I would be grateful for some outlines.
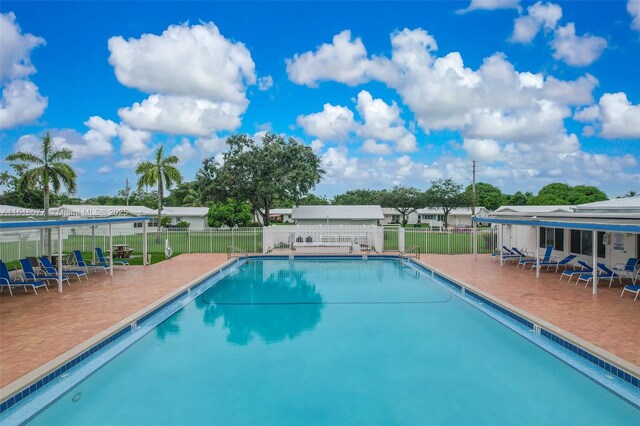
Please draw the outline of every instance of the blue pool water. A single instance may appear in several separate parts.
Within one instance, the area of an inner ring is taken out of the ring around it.
[[[454,424],[638,424],[640,410],[456,296],[441,285],[394,260],[257,260],[248,262],[196,298],[32,419],[34,425],[217,424]]]

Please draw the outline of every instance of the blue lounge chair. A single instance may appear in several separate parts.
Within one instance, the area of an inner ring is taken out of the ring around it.
[[[630,292],[631,294],[635,293],[636,297],[635,295],[634,301],[638,300],[637,299],[640,294],[640,285],[626,285],[623,289],[623,290],[620,297],[622,297],[626,291]]]
[[[623,274],[628,278],[632,280],[633,284],[636,284],[637,279],[640,274],[640,258],[629,258],[626,264],[620,263],[616,264],[613,269],[616,273]]]
[[[98,259],[98,264],[103,264],[108,266],[109,264],[108,260],[104,255],[103,251],[100,247],[96,247],[95,249],[96,255]],[[122,259],[118,260],[114,259],[113,261],[114,265],[117,264],[124,265],[122,266],[128,267],[129,263],[127,259]]]
[[[570,282],[573,276],[576,275],[584,274],[592,271],[593,270],[591,266],[584,261],[580,260],[577,262],[580,266],[580,268],[569,269],[565,269],[562,273],[560,277],[560,281],[565,276],[569,276],[569,282]]]
[[[7,265],[0,260],[0,290],[5,287],[9,288],[10,295],[13,295],[12,288],[15,287],[24,287],[25,292],[27,292],[27,287],[32,287],[37,296],[37,288],[43,287],[47,288],[46,283],[42,281],[32,281],[28,282],[22,281],[12,281],[9,272]],[[19,278],[22,280],[22,277]]]
[[[566,270],[566,265],[568,265],[573,259],[577,257],[576,255],[568,255],[563,259],[559,261],[551,260],[547,262],[544,261],[540,262],[540,267],[546,267],[547,272],[551,267],[555,266],[555,272],[557,273],[560,266],[563,266]],[[536,267],[536,266],[535,262],[532,268],[532,269]]]
[[[620,276],[615,273],[604,264],[602,263],[597,263],[597,267],[603,272],[597,274],[598,280],[605,279],[609,279],[609,287],[611,287],[612,282],[614,278],[618,278],[621,284],[621,280]],[[586,281],[585,288],[593,281],[593,273],[589,274],[580,274],[576,282],[576,286],[579,281]]]
[[[536,263],[536,259],[534,258],[529,258],[523,259],[521,258],[518,263],[519,264],[515,267],[518,268],[521,264],[523,267],[523,271],[526,265],[531,265],[531,270],[533,269]],[[550,262],[551,260],[551,256],[553,249],[553,245],[548,245],[546,248],[545,253],[541,259],[539,260],[542,262]]]
[[[49,281],[53,280],[58,281],[58,275],[47,274],[41,275],[37,275],[29,259],[20,259],[19,261],[21,265],[25,281],[29,282],[34,281]],[[70,283],[67,276],[63,275],[62,280],[67,282],[70,286]],[[49,291],[48,288],[47,286],[47,291]]]
[[[514,256],[515,254],[512,250],[505,246],[502,246],[502,253],[499,252],[497,253],[492,253],[491,256],[497,260],[499,260],[501,255],[502,254],[503,259],[509,256]]]
[[[53,275],[57,275],[57,269],[53,265],[49,259],[49,258],[43,256],[39,258],[40,263],[42,267],[48,274]],[[80,282],[83,275],[88,281],[88,276],[86,272],[82,270],[63,269],[63,275],[75,275]]]
[[[109,267],[109,265],[107,264],[100,264],[88,263],[83,260],[82,253],[78,250],[74,250],[73,253],[75,261],[78,266],[82,268],[85,268],[85,270],[88,274],[89,267],[95,270],[97,268],[102,269],[106,274]]]

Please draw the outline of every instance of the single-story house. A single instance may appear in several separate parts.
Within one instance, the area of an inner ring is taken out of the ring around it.
[[[317,206],[304,206],[294,207],[292,211],[292,219],[299,225],[379,225],[384,219],[382,208],[378,205],[319,205]]]
[[[640,257],[640,197],[630,197],[573,206],[527,206],[524,210],[519,206],[506,206],[493,212],[487,220],[498,225],[498,246],[523,248],[532,253],[539,247],[540,252],[549,245],[553,245],[553,257],[562,258],[570,254],[576,255],[578,259],[592,263],[595,255],[597,261],[612,266],[618,263],[625,263],[629,258]]]
[[[293,219],[291,217],[293,208],[276,208],[274,209],[270,209],[269,215],[271,223],[272,222],[293,223]],[[257,211],[255,211],[254,216],[254,222],[261,224],[263,223],[263,218],[261,214]]]
[[[442,208],[424,208],[417,211],[419,223],[428,225],[431,227],[440,227],[444,226],[444,212]],[[455,208],[451,210],[448,216],[448,224],[450,228],[456,225],[472,225],[472,212],[470,207],[468,208]],[[475,212],[477,217],[486,217],[490,211],[483,207],[476,207]]]
[[[158,226],[157,219],[157,211],[144,206],[108,205],[62,205],[58,207],[50,209],[50,212],[61,218],[72,219],[91,219],[121,217],[149,217],[148,227],[155,228]],[[129,222],[125,223],[118,223],[113,225],[114,231],[116,235],[129,232],[134,229],[138,232],[142,232],[142,222]]]
[[[382,224],[401,224],[402,220],[402,215],[394,208],[384,207],[386,208],[382,208],[383,213],[384,217]],[[416,224],[418,221],[418,215],[417,211],[412,211],[407,217],[407,224]]]
[[[162,216],[167,216],[172,218],[171,225],[175,226],[180,222],[186,222],[190,224],[189,229],[201,229],[208,228],[207,213],[208,215],[209,208],[205,207],[164,207],[162,211]]]

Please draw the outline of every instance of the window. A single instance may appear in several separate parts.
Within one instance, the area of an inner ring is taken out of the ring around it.
[[[549,245],[552,245],[554,250],[560,251],[564,251],[564,228],[550,228],[540,227],[540,239],[539,243],[541,248],[545,248]]]
[[[134,222],[134,228],[141,228],[143,227],[143,223],[141,222]]]
[[[573,253],[593,256],[592,237],[592,231],[584,230],[571,230],[571,252]],[[605,258],[604,232],[597,232],[597,256],[601,258]]]
[[[156,218],[151,218],[148,224],[149,227],[158,227],[158,219]]]

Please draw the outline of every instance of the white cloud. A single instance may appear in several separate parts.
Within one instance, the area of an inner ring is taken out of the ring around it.
[[[48,99],[40,95],[38,87],[27,78],[37,71],[31,62],[30,55],[33,49],[45,43],[44,39],[30,34],[24,34],[16,21],[16,15],[12,12],[4,14],[0,14],[0,84],[2,88],[2,97],[0,101],[0,129],[8,129],[32,122],[42,115],[48,104]]]
[[[396,149],[401,152],[409,152],[417,150],[417,144],[415,136],[408,131],[404,126],[404,121],[400,116],[400,109],[394,101],[390,106],[381,99],[374,99],[369,92],[363,90],[358,94],[356,107],[364,122],[357,130],[358,135],[366,139],[370,139],[388,141],[396,143]]]
[[[111,172],[113,170],[112,167],[105,165],[106,166],[101,166],[101,167],[97,169],[97,173],[100,174],[107,174]]]
[[[35,84],[28,80],[14,80],[4,87],[2,91],[2,97],[0,100],[0,129],[8,129],[16,127],[20,125],[32,122],[41,116],[46,108],[48,103],[48,99],[40,95],[38,88]]]
[[[554,39],[550,42],[554,51],[553,57],[558,60],[562,60],[569,65],[576,66],[586,66],[597,60],[607,46],[607,41],[603,38],[587,34],[580,36],[576,36],[574,23],[568,23],[568,24],[555,30]]]
[[[31,50],[41,45],[45,45],[45,40],[31,34],[22,34],[22,30],[16,21],[16,15],[12,12],[4,14],[0,14],[0,81],[13,80],[26,77],[36,72],[36,68],[32,64],[30,58]]]
[[[519,9],[519,4],[520,0],[471,0],[469,6],[463,9],[457,10],[456,13],[461,14],[476,10],[485,10],[508,9]]]
[[[310,145],[312,149],[316,154],[320,154],[325,144],[320,140],[318,139],[316,139],[312,141]]]
[[[393,153],[391,148],[388,144],[382,143],[378,143],[372,139],[367,139],[362,143],[361,151],[372,154],[381,155],[387,155]]]
[[[465,139],[463,143],[463,148],[468,154],[469,158],[490,164],[494,162],[502,160],[500,146],[497,141],[490,139]]]
[[[631,28],[635,30],[640,30],[640,0],[628,0],[627,5],[627,10],[632,17]]]
[[[518,17],[514,22],[514,29],[509,41],[527,44],[532,42],[535,37],[542,28],[546,31],[554,30],[562,16],[562,9],[559,5],[552,3],[543,3],[539,1],[526,9],[529,14]]]
[[[321,112],[297,116],[297,122],[304,130],[308,134],[325,141],[339,141],[347,139],[350,133],[355,130],[356,126],[353,113],[349,108],[342,106],[325,103]]]
[[[119,114],[125,123],[136,129],[165,133],[205,136],[217,131],[234,130],[240,126],[241,118],[249,103],[246,95],[247,87],[256,83],[255,65],[247,48],[240,42],[234,42],[221,35],[217,27],[212,22],[190,26],[186,24],[169,26],[161,35],[144,34],[138,39],[132,38],[112,37],[108,43],[110,53],[109,62],[113,65],[117,79],[126,86],[136,88],[151,95],[144,101],[119,110]],[[269,82],[271,77],[265,77],[260,81],[263,89]]]
[[[258,89],[261,91],[266,91],[270,89],[273,85],[273,78],[270,76],[263,76],[265,77],[260,77],[258,80]]]
[[[351,42],[351,33],[348,29],[334,36],[331,44],[323,44],[314,52],[309,51],[300,55],[296,54],[292,59],[286,59],[286,68],[289,79],[295,83],[312,87],[316,87],[319,81],[332,80],[344,83],[353,86],[368,81],[374,76],[383,74],[385,70],[383,65],[377,62],[375,58],[371,60],[367,58],[367,52],[360,37]]]
[[[150,133],[146,131],[133,129],[125,125],[120,125],[118,128],[118,135],[120,139],[120,147],[121,153],[130,156],[130,155],[136,157],[133,159],[136,163],[138,158],[148,154],[149,150],[148,143],[151,137]]]
[[[49,132],[52,140],[52,144],[56,149],[67,148],[74,152],[72,161],[75,161],[110,155],[113,151],[112,139],[115,135],[114,128],[118,126],[111,121],[94,116],[84,123],[89,129],[85,134],[81,134],[74,129],[54,129]],[[14,151],[40,152],[41,148],[41,139],[35,135],[29,134],[19,138],[14,147]]]
[[[586,107],[579,110],[574,114],[574,120],[582,122],[593,122],[599,119],[600,115],[600,110],[597,104],[592,106]]]
[[[200,138],[196,139],[195,144],[198,149],[203,153],[209,155],[216,153],[223,152],[226,148],[226,139],[218,137],[216,134],[212,136],[207,138]]]
[[[183,165],[188,162],[192,158],[193,158],[196,153],[196,151],[190,142],[187,138],[183,138],[180,144],[174,146],[171,151],[169,155],[175,155],[179,160],[179,165]]]
[[[634,105],[629,102],[625,93],[620,92],[618,93],[606,93],[600,99],[599,103],[601,116],[602,128],[601,136],[608,138],[640,138],[640,105]]]
[[[134,128],[151,131],[175,134],[183,134],[203,136],[213,133],[219,130],[233,130],[240,126],[241,122],[240,117],[245,110],[241,105],[225,102],[212,102],[208,100],[181,96],[152,95],[141,103],[135,103],[130,107],[118,109],[118,113],[122,120]]]

